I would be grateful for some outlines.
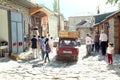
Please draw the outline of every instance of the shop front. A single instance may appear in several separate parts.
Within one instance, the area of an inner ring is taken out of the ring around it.
[[[8,32],[8,20],[7,11],[2,9],[0,9],[0,57],[1,57],[5,56],[4,52],[5,54],[7,50],[8,52],[8,48],[9,44],[8,45],[9,41],[9,39],[8,35],[9,37]]]

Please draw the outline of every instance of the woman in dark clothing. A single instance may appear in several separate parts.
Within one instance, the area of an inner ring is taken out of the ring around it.
[[[31,45],[33,52],[34,57],[35,59],[38,55],[36,54],[38,54],[37,47],[37,40],[35,35],[33,35],[33,38],[31,40]]]
[[[95,46],[95,52],[99,52],[99,46],[100,48],[99,44],[99,40],[100,34],[99,36],[98,32],[96,32],[94,40]]]
[[[45,44],[45,48],[46,54],[44,62],[46,63],[46,62],[47,57],[49,62],[50,61],[49,56],[50,51],[51,51],[49,43],[49,39],[47,37],[45,40],[44,46]]]

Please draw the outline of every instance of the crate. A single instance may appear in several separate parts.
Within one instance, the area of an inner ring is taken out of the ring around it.
[[[69,38],[78,38],[78,32],[76,31],[69,31],[68,36],[69,34]]]
[[[68,37],[68,31],[64,30],[63,30],[59,32],[59,37]]]
[[[64,38],[78,38],[78,32],[76,31],[69,31],[63,30],[59,32],[59,37]]]

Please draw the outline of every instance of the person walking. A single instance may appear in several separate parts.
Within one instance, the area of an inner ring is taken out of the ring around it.
[[[39,41],[40,43],[41,55],[43,61],[44,59],[45,52],[44,43],[45,41],[43,35]]]
[[[86,45],[87,55],[90,55],[91,53],[92,44],[91,46],[92,43],[92,40],[89,34],[87,34],[85,39]]]
[[[95,54],[97,52],[99,52],[99,39],[100,35],[98,33],[97,31],[94,37],[95,50]]]
[[[108,64],[112,64],[113,62],[112,55],[114,54],[114,50],[113,43],[109,42],[108,45],[106,52],[108,54],[106,54],[108,58]]]
[[[31,47],[33,52],[34,58],[37,58],[38,56],[37,46],[38,42],[36,38],[36,35],[33,35],[33,38],[31,40]]]
[[[46,62],[47,57],[49,62],[50,61],[49,56],[50,51],[51,53],[51,49],[49,43],[49,39],[47,37],[45,40],[44,46],[45,44],[45,49],[46,55],[44,61],[45,64]]]
[[[107,35],[102,29],[100,36],[100,38],[99,38],[102,51],[102,52],[103,57],[106,53],[107,43],[108,40]]]

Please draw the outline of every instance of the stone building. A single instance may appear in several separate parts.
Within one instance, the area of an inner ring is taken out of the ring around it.
[[[85,38],[87,33],[93,35],[93,25],[95,22],[94,17],[92,16],[75,16],[73,17],[69,17],[69,30],[72,31],[76,31],[77,30],[79,34],[80,39],[81,37],[81,42],[84,43],[85,43]]]
[[[41,22],[42,17],[47,16],[49,16],[51,12],[45,8],[35,3],[35,0],[0,0],[0,19],[1,17],[0,22],[0,41],[4,41],[8,42],[8,45],[9,53],[17,53],[19,54],[25,50],[28,45],[28,40],[24,38],[26,38],[26,36],[30,35],[32,31],[31,31],[33,26],[37,24],[38,24],[42,23]],[[38,27],[40,30],[41,26],[41,24],[40,27]],[[40,32],[42,30],[38,31]],[[40,25],[36,25],[38,26]]]
[[[113,43],[114,44],[115,52],[116,53],[120,53],[120,18],[119,14],[120,16],[120,11],[117,11],[113,13],[108,16],[106,16],[104,20],[99,23],[95,25],[94,26],[94,30],[100,32],[100,30],[103,30],[101,29],[105,30],[105,31],[108,35],[108,37],[109,41]]]

